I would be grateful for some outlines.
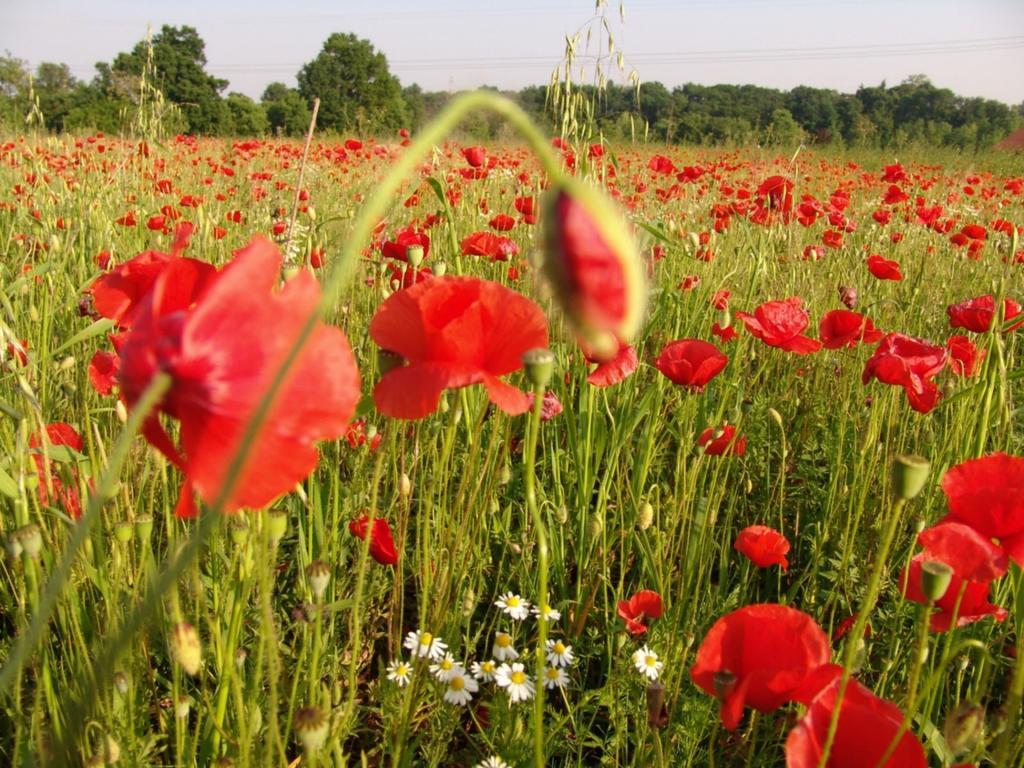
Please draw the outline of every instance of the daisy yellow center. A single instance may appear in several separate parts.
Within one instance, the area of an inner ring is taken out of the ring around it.
[[[449,681],[449,685],[452,690],[458,691],[463,689],[465,684],[462,677],[456,677]]]
[[[652,655],[648,655],[644,657],[645,664],[649,667],[655,666],[657,662],[657,658]]]
[[[420,640],[420,646],[429,646],[432,642],[433,638],[431,633],[426,632],[421,635]]]
[[[513,596],[506,599],[506,605],[513,608],[518,607],[520,603],[520,598]]]
[[[510,636],[506,634],[499,634],[496,639],[496,643],[499,647],[504,648],[510,647],[512,642]]]
[[[444,659],[440,664],[440,668],[443,670],[450,670],[454,665],[453,661],[448,659]]]
[[[556,654],[563,654],[566,649],[565,645],[560,641],[556,641],[552,649]]]
[[[486,673],[492,673],[495,669],[495,664],[490,661],[484,661],[481,666],[481,670]]]
[[[515,671],[510,675],[510,679],[512,683],[517,685],[521,685],[526,681],[526,676],[524,672],[520,671]]]
[[[408,674],[409,668],[404,664],[400,664],[395,670],[395,674],[398,676],[404,676]]]
[[[546,671],[546,677],[553,680],[559,678],[559,673],[557,668],[548,668]]]

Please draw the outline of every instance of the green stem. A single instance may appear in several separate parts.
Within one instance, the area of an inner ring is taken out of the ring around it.
[[[543,705],[546,664],[546,645],[548,629],[547,609],[548,603],[548,543],[546,529],[537,503],[535,470],[536,452],[544,391],[543,386],[535,386],[534,391],[534,403],[529,423],[528,439],[524,456],[526,500],[536,537],[539,578],[538,619],[539,633],[536,652],[536,684],[533,711],[533,733],[534,759],[536,768],[545,768]]]
[[[996,747],[994,765],[998,768],[1009,768],[1011,738],[1019,732],[1018,722],[1024,696],[1024,632],[1019,624],[1016,628],[1017,635],[1016,660],[1008,698],[1005,706],[1006,718]],[[1014,589],[1017,607],[1024,605],[1024,571],[1014,566],[1013,571]],[[1017,618],[1021,617],[1021,611],[1017,610]]]
[[[843,668],[826,738],[818,764],[818,768],[825,768],[836,736],[843,698],[850,679],[858,647],[863,638],[870,614],[874,607],[880,591],[882,578],[887,562],[889,552],[899,525],[906,502],[905,498],[898,498],[893,506],[888,525],[869,580],[867,593],[851,632],[847,638],[843,658]]]
[[[935,604],[929,600],[921,612],[916,649],[908,682],[908,692],[903,721],[887,747],[881,758],[876,762],[876,768],[883,768],[896,750],[903,736],[907,732],[916,713],[917,708],[920,677],[927,652],[930,627],[930,618]]]

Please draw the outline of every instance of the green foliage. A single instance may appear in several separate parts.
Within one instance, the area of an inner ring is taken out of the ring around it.
[[[334,33],[328,37],[316,58],[304,65],[297,75],[299,93],[310,103],[318,97],[321,101],[318,123],[323,129],[337,131],[354,131],[362,134],[396,130],[406,125],[408,119],[399,81],[389,71],[384,53],[376,52],[371,43],[352,34]]]
[[[230,92],[225,100],[232,117],[233,135],[242,137],[263,136],[270,127],[265,108],[246,95],[235,92]]]
[[[305,99],[294,89],[289,88],[282,83],[275,82],[267,86],[261,98],[261,103],[265,111],[269,127],[275,134],[295,136],[302,135],[307,131],[311,117],[311,113]]]

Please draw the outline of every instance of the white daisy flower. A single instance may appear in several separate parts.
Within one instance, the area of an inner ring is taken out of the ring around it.
[[[652,681],[657,680],[664,665],[659,659],[657,654],[646,645],[632,654],[632,660],[634,665],[638,671],[646,676]]]
[[[472,700],[472,695],[478,691],[478,682],[472,677],[467,675],[461,665],[457,665],[455,672],[447,679],[447,687],[443,696],[445,701],[460,706],[464,706]]]
[[[465,674],[465,670],[462,664],[456,661],[451,653],[445,653],[443,657],[435,663],[430,665],[430,671],[436,678],[442,682],[447,682],[456,674]]]
[[[511,703],[515,704],[520,701],[526,701],[532,698],[535,690],[534,683],[527,675],[523,664],[516,662],[511,665],[507,664],[502,664],[495,673],[495,680],[498,686],[506,689]]]
[[[549,664],[558,667],[567,667],[572,665],[575,657],[571,646],[564,643],[559,639],[549,639],[546,644],[547,654],[546,658]]]
[[[434,637],[431,633],[419,630],[407,634],[404,645],[414,656],[421,658],[428,658],[435,661],[442,657],[448,646],[441,639]]]
[[[493,681],[497,668],[496,662],[492,660],[486,660],[481,662],[474,662],[471,666],[471,671],[474,676],[482,682],[488,682]]]
[[[497,607],[501,608],[503,612],[514,620],[521,621],[528,617],[530,610],[530,603],[522,598],[522,597],[511,592],[507,593],[494,602]]]
[[[409,682],[413,671],[411,665],[400,659],[391,661],[388,665],[387,670],[387,678],[400,687],[406,686]]]
[[[509,764],[507,763],[499,757],[495,756],[491,756],[480,762],[473,768],[510,768]]]
[[[568,683],[569,679],[564,668],[556,666],[550,666],[545,668],[544,685],[546,689],[564,688]]]
[[[561,612],[553,608],[549,604],[544,604],[543,608],[543,612],[547,620],[550,622],[558,621],[561,617]],[[541,610],[540,606],[534,606],[531,610],[531,612],[535,617],[539,618],[541,614]]]
[[[500,662],[504,662],[514,660],[519,657],[519,652],[514,648],[512,638],[509,634],[502,632],[496,632],[495,641],[492,648],[492,654],[495,659]]]

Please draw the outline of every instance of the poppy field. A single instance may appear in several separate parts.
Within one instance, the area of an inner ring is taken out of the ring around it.
[[[1016,425],[1023,397],[1024,168],[1013,155],[896,156],[803,148],[795,153],[567,142],[541,135],[509,102],[481,93],[463,99],[418,135],[291,140],[129,139],[103,135],[0,137],[0,539],[0,762],[6,765],[729,766],[823,767],[1024,766],[1024,438]],[[521,140],[485,146],[458,141],[450,130],[463,111],[487,106],[506,116]]]

